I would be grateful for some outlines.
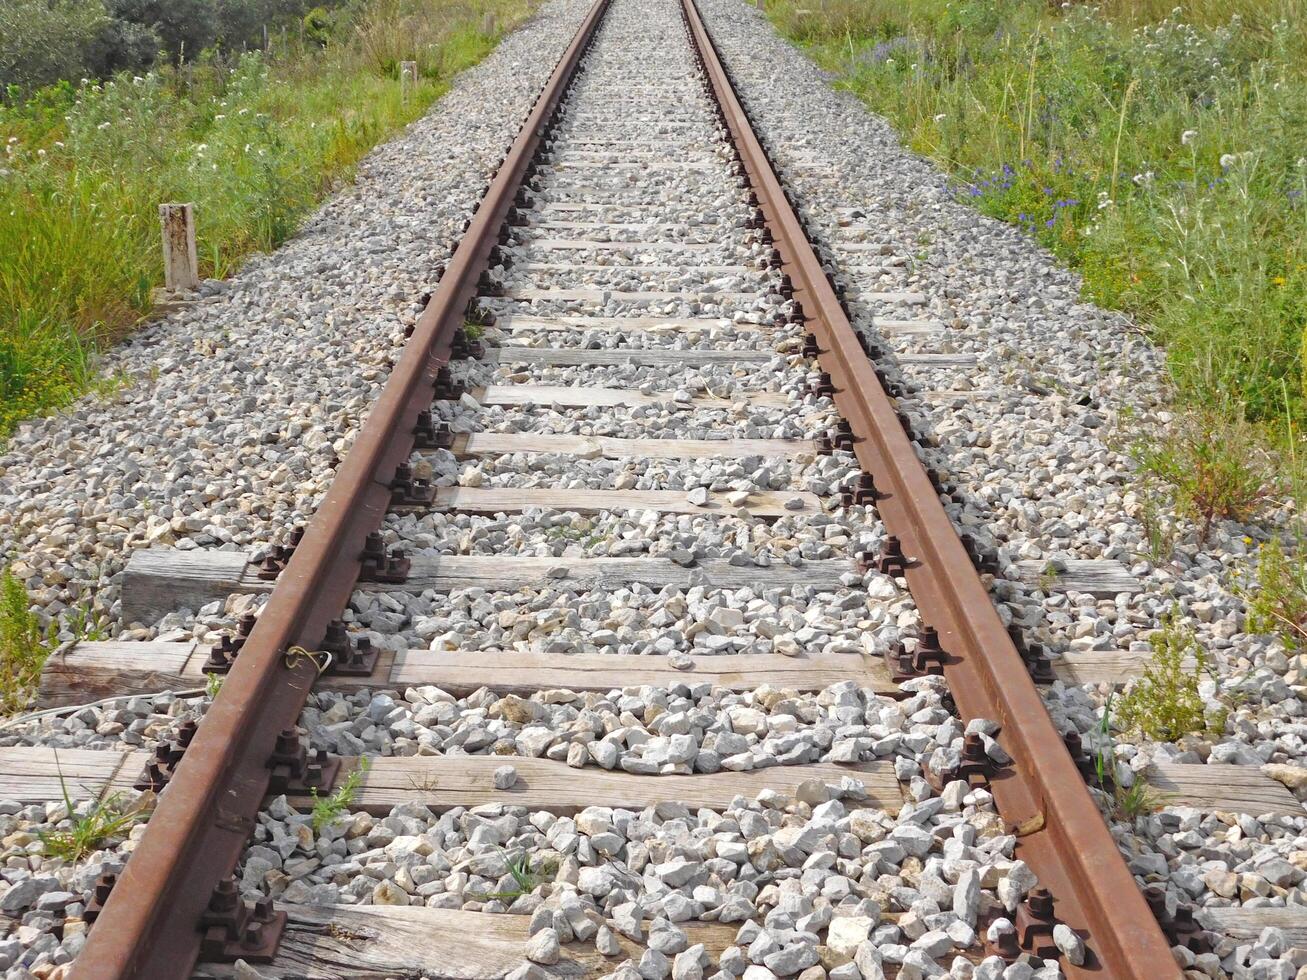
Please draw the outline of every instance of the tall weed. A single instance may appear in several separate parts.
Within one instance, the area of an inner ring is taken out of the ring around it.
[[[6,567],[0,570],[0,714],[8,714],[25,706],[39,679],[41,669],[50,652],[49,639],[37,615],[29,610],[29,599],[22,582]]]

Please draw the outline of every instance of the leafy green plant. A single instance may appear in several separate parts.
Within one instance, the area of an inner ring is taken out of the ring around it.
[[[39,680],[41,670],[50,652],[49,631],[43,629],[39,617],[29,609],[29,601],[24,585],[6,566],[0,573],[0,713],[9,714],[24,707]]]
[[[1253,632],[1274,632],[1280,634],[1286,646],[1296,651],[1307,647],[1307,566],[1300,545],[1293,554],[1287,554],[1278,540],[1273,539],[1260,547],[1257,569],[1257,581],[1239,590],[1248,607],[1248,629]]]
[[[142,794],[133,802],[127,804],[121,794],[115,794],[104,800],[95,801],[85,813],[79,814],[70,795],[62,770],[58,765],[57,750],[55,760],[68,819],[72,822],[69,828],[39,834],[44,855],[75,863],[114,839],[122,837],[136,823],[147,816],[153,801],[153,794]]]
[[[311,814],[311,823],[315,833],[321,831],[324,826],[348,809],[353,802],[363,778],[370,765],[368,758],[361,758],[357,767],[351,771],[337,789],[330,796],[320,797],[315,787],[311,789],[311,795],[314,802]]]
[[[1200,541],[1206,541],[1216,519],[1247,520],[1252,517],[1276,481],[1269,457],[1260,447],[1261,438],[1244,420],[1205,409],[1182,415],[1159,437],[1138,439],[1132,451],[1146,480],[1165,485],[1173,495],[1177,512],[1197,524]]]
[[[67,614],[66,625],[78,642],[97,642],[107,639],[109,634],[106,620],[95,612],[91,602],[87,601],[71,608]]]
[[[1191,629],[1182,623],[1177,613],[1173,612],[1162,619],[1162,626],[1149,637],[1153,650],[1152,662],[1144,668],[1141,676],[1130,683],[1120,701],[1119,717],[1123,728],[1154,740],[1175,741],[1185,734],[1211,731],[1218,732],[1224,729],[1224,711],[1216,713],[1210,723],[1206,715],[1207,703],[1198,691],[1202,676],[1211,673],[1210,660]]]
[[[305,14],[302,24],[305,35],[312,41],[322,47],[326,47],[331,40],[335,29],[334,19],[331,13],[323,7],[319,6],[312,9]]]
[[[205,689],[206,696],[211,700],[216,699],[222,688],[226,676],[218,673],[211,673],[207,675]]]

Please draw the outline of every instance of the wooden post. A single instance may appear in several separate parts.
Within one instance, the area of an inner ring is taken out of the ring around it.
[[[406,102],[411,91],[416,85],[418,77],[418,65],[416,61],[402,61],[400,65],[400,74],[401,100]]]
[[[191,291],[198,288],[199,282],[193,210],[192,203],[178,204],[163,204],[159,206],[166,288],[171,292]]]
[[[755,0],[755,5],[757,9],[761,11],[765,10],[765,0]]]
[[[483,19],[482,32],[484,36],[494,36],[496,28],[496,19],[493,11],[487,11]]]

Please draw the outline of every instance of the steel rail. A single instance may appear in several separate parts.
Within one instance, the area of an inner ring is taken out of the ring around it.
[[[301,541],[154,811],[141,840],[125,866],[72,969],[75,980],[188,978],[199,955],[201,917],[217,884],[231,874],[251,834],[269,782],[269,763],[278,733],[296,723],[318,672],[309,658],[286,658],[290,647],[318,648],[329,622],[343,611],[357,582],[365,537],[379,526],[391,500],[390,483],[397,466],[410,456],[417,414],[431,405],[437,372],[450,361],[450,347],[525,172],[568,83],[610,2],[596,0],[547,82],[487,190],[446,271]]]
[[[684,12],[714,93],[741,157],[800,304],[820,347],[819,364],[835,384],[835,405],[854,431],[854,452],[864,471],[873,475],[879,494],[875,506],[889,533],[898,537],[910,561],[905,575],[924,622],[936,629],[950,660],[943,670],[963,719],[984,718],[1000,721],[1002,744],[1016,762],[991,782],[999,812],[1010,825],[1033,829],[1018,838],[1016,851],[1054,895],[1056,916],[1088,938],[1090,955],[1082,968],[1063,963],[1068,976],[1110,977],[1114,980],[1158,980],[1181,977],[1169,946],[1049,716],[1028,671],[916,453],[815,252],[752,125],[693,0],[682,0]]]

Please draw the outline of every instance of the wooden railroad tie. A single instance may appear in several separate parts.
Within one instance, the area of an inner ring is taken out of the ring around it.
[[[852,764],[820,763],[776,766],[744,772],[654,776],[590,767],[577,769],[546,758],[490,755],[371,757],[351,806],[375,814],[386,814],[394,805],[417,802],[437,810],[501,803],[570,816],[591,805],[637,810],[667,802],[724,811],[738,794],[750,799],[766,788],[792,797],[802,782],[817,778],[836,786],[847,776],[861,781],[868,797],[862,802],[846,801],[846,805],[898,810],[904,798],[891,762],[879,760]],[[64,784],[75,803],[127,792],[153,754],[143,750],[56,749],[48,747],[0,747],[0,798],[26,804],[44,804],[63,800]],[[1168,805],[1251,815],[1303,816],[1304,806],[1281,784],[1253,766],[1186,764],[1151,765],[1142,776],[1165,797]],[[508,763],[518,771],[518,782],[509,790],[494,789],[493,772]],[[308,793],[291,797],[291,804],[306,812],[314,805]],[[342,759],[342,774],[359,766],[356,757]]]

